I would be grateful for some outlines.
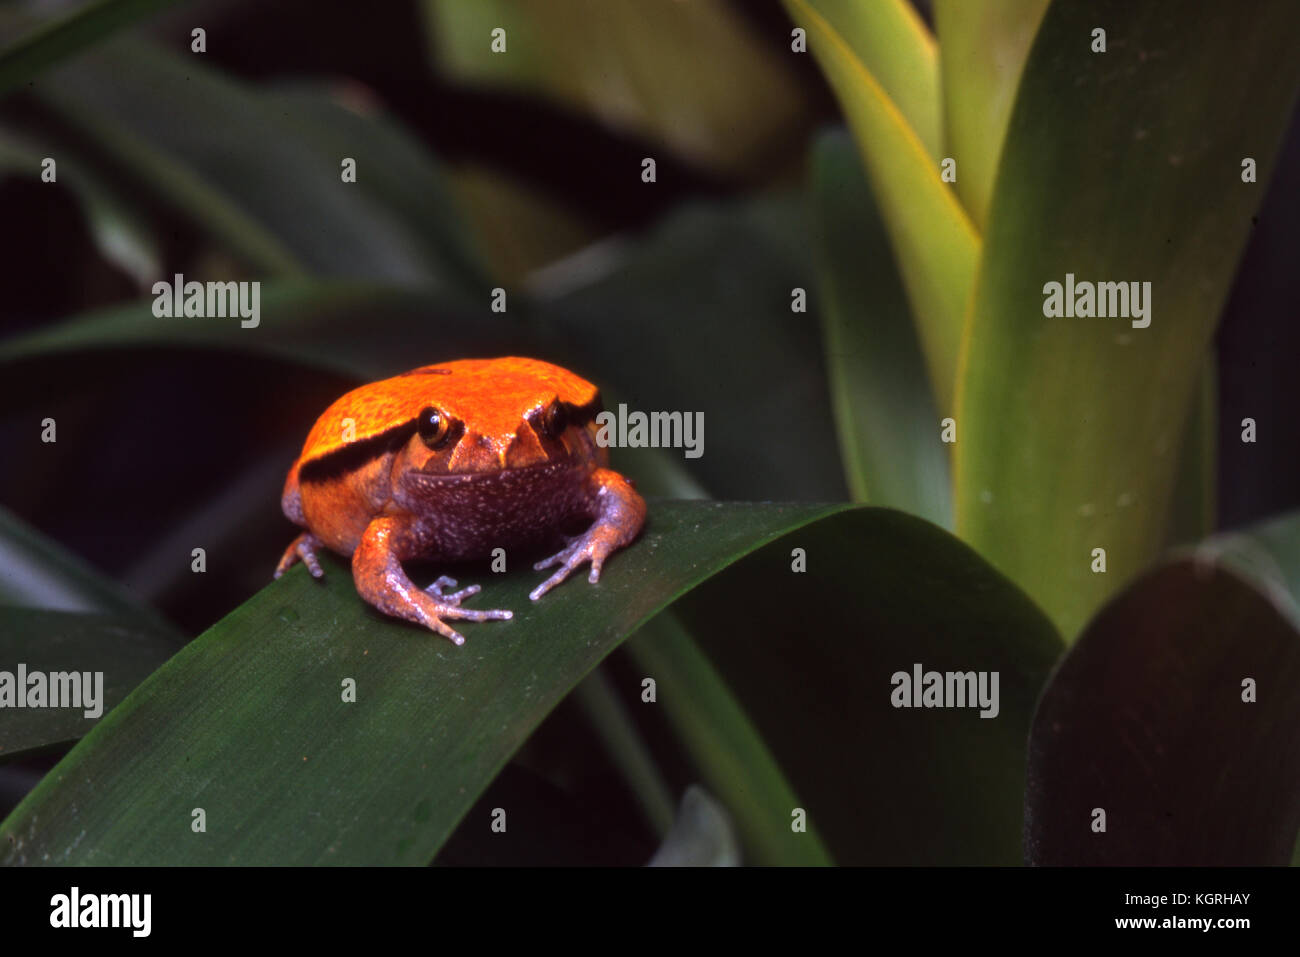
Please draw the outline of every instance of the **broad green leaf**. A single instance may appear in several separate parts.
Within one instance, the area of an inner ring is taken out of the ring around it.
[[[90,614],[0,605],[0,672],[5,672],[26,704],[30,685],[16,683],[20,665],[28,677],[41,673],[49,682],[75,691],[77,707],[55,707],[55,701],[47,697],[41,707],[18,706],[15,702],[7,702],[0,725],[0,762],[27,751],[80,739],[133,689],[181,647],[172,629],[142,623],[140,616]],[[55,690],[45,684],[47,695]]]
[[[892,242],[918,329],[938,407],[944,415],[951,407],[964,317],[980,253],[981,238],[948,184],[942,182],[938,164],[868,65],[864,63],[830,20],[810,0],[784,0],[793,21],[807,31],[809,46],[835,92],[856,140]]]
[[[611,251],[602,269],[583,276],[577,285],[537,303],[536,322],[564,341],[578,362],[633,411],[676,411],[704,417],[703,441],[699,457],[687,457],[685,447],[666,450],[695,480],[715,496],[748,499],[836,500],[846,497],[814,316],[792,310],[792,291],[814,286],[806,211],[797,198],[783,195],[740,204],[689,204],[675,211],[642,240]]]
[[[656,703],[660,705],[711,792],[729,812],[743,846],[747,863],[766,865],[824,865],[832,863],[813,822],[804,833],[795,833],[787,824],[791,809],[803,805],[743,708],[671,610],[661,614],[641,629],[627,647],[642,672],[656,681]]]
[[[788,778],[808,818],[838,865],[1012,865],[1021,861],[1026,743],[1035,702],[1064,646],[1044,614],[975,552],[944,531],[911,515],[887,509],[857,509],[833,521],[806,526],[730,567],[674,607]],[[903,675],[910,678],[918,667],[924,672],[998,675],[998,715],[981,718],[979,707],[895,707]],[[794,809],[788,807],[772,826],[789,835]],[[796,571],[794,548],[803,548],[807,571]],[[661,701],[671,693],[660,684]]]
[[[423,0],[439,67],[460,82],[502,86],[544,96],[598,118],[609,126],[644,136],[701,165],[739,174],[768,159],[805,120],[804,96],[793,71],[728,3],[712,0],[672,3],[650,0],[610,3],[599,0]],[[504,30],[505,53],[493,52],[493,30]],[[628,169],[629,183],[638,183],[639,169]]]
[[[597,587],[578,577],[534,604],[526,597],[539,575],[519,562],[507,576],[483,581],[483,568],[466,572],[486,586],[473,606],[514,609],[513,621],[463,625],[465,647],[375,613],[357,597],[346,563],[327,557],[325,581],[315,582],[301,567],[269,586],[191,643],[100,722],[0,827],[0,852],[9,863],[426,863],[505,762],[561,698],[629,633],[680,594],[736,558],[789,530],[844,510],[845,506],[768,506],[656,503],[642,541],[610,561]],[[191,832],[190,809],[206,810],[207,834]],[[341,702],[342,682],[356,680],[357,702]]]
[[[1136,4],[1110,1],[1087,5],[1063,3],[1049,7],[1030,54],[1006,136],[960,373],[955,458],[957,531],[1033,596],[1071,641],[1096,607],[1154,558],[1165,532],[1176,463],[1198,375],[1263,189],[1241,181],[1243,155],[1257,159],[1260,183],[1266,183],[1300,83],[1300,6],[1287,2],[1261,2],[1248,17],[1212,0]],[[1045,318],[1045,283],[1065,283],[1068,273],[1083,282],[1151,282],[1149,328],[1133,328],[1126,318]],[[1108,53],[1091,53],[1091,30],[1106,24]],[[1096,548],[1106,549],[1106,573],[1092,572]]]
[[[31,80],[54,64],[72,56],[121,28],[175,3],[177,0],[90,0],[64,16],[33,25],[0,52],[0,94]],[[17,22],[6,27],[6,33],[18,28]]]
[[[988,211],[1004,137],[1026,57],[1049,0],[935,0],[934,13],[939,45],[946,155],[957,159],[956,189],[972,219],[982,231],[987,227]]]
[[[906,660],[967,624],[970,642],[946,663],[1003,668],[1001,720],[983,722],[973,713],[896,712],[889,707],[889,671],[839,669],[854,686],[857,716],[844,724],[845,762],[872,761],[896,774],[894,745],[862,736],[882,715],[914,733],[905,748],[927,740],[931,750],[951,734],[955,761],[927,773],[944,779],[996,780],[1023,760],[1022,710],[1025,718],[1042,668],[1055,641],[1043,617],[965,546],[927,522],[887,510],[848,507],[655,502],[643,540],[610,561],[598,586],[571,580],[534,605],[526,597],[538,574],[523,566],[487,582],[472,606],[512,608],[513,621],[463,625],[468,641],[462,648],[369,610],[357,597],[344,562],[326,557],[324,582],[313,581],[300,567],[259,593],[165,664],[82,740],[0,827],[0,852],[7,863],[426,863],[512,753],[560,699],[624,637],[682,594],[753,550],[786,569],[792,539],[812,542],[814,557],[838,541],[843,549],[829,594],[848,619],[872,608],[888,611],[851,628],[806,635],[800,659],[769,646],[763,629],[746,627],[745,638],[763,645],[766,659],[820,663],[825,652],[843,656],[845,640],[897,649],[885,657]],[[1018,825],[1019,805],[992,788],[971,804],[1000,806]],[[796,713],[785,713],[786,739],[817,727]],[[821,832],[844,823],[813,802],[809,813]],[[205,808],[208,832],[197,836],[190,828],[193,807]],[[1023,652],[1014,663],[993,650],[1003,636]],[[345,678],[356,679],[357,702],[340,701]],[[900,629],[883,641],[876,637],[885,625]],[[771,825],[789,831],[788,811]],[[482,581],[478,566],[457,575]],[[874,543],[860,567],[861,541]]]
[[[818,304],[840,446],[848,483],[855,499],[902,509],[946,527],[953,524],[948,459],[941,437],[941,426],[911,316],[874,200],[851,142],[842,132],[824,134],[813,149],[812,194],[819,269]]]
[[[1178,866],[1282,865],[1291,861],[1300,825],[1300,750],[1296,746],[1300,710],[1300,516],[1294,513],[1245,532],[1211,538],[1195,549],[1183,549],[1112,599],[1086,628],[1054,676],[1038,707],[1029,744],[1026,856],[1034,864]],[[1093,833],[1094,807],[1106,810],[1106,834]]]
[[[807,5],[823,18],[840,37],[851,52],[878,82],[884,93],[896,106],[936,163],[942,156],[943,123],[939,69],[941,52],[931,33],[909,0],[874,0],[865,4],[859,0],[806,0]]]

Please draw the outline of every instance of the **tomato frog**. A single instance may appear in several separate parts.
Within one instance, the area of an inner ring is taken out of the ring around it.
[[[590,583],[597,582],[607,557],[634,541],[644,523],[647,506],[630,481],[608,468],[608,450],[597,444],[595,418],[601,409],[597,388],[566,369],[532,358],[511,357],[452,361],[423,367],[361,387],[336,400],[316,421],[286,479],[282,497],[283,514],[305,530],[285,552],[275,572],[276,579],[300,559],[316,579],[324,575],[316,554],[323,546],[350,558],[358,595],[382,612],[421,624],[460,645],[465,639],[446,622],[510,619],[512,611],[467,609],[462,602],[480,590],[477,584],[455,591],[456,581],[444,575],[424,590],[414,585],[403,569],[402,561],[420,559],[453,562],[489,557],[496,548],[526,550],[562,540],[564,531],[591,524],[557,553],[535,564],[537,570],[560,566],[529,594],[535,601],[588,561]]]

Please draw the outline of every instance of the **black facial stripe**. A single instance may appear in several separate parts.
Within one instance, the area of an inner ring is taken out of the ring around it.
[[[584,427],[589,423],[594,421],[596,417],[603,408],[603,403],[598,391],[591,401],[583,405],[577,405],[567,402],[561,402],[568,414],[568,425],[573,426]]]
[[[372,437],[347,444],[321,457],[305,463],[299,469],[299,482],[323,482],[357,470],[369,462],[397,449],[407,442],[416,431],[416,422],[412,421],[389,429]]]

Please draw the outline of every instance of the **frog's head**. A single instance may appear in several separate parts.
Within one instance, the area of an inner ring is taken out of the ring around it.
[[[534,359],[512,357],[492,360],[466,360],[421,368],[398,378],[409,383],[412,394],[420,396],[420,407],[414,418],[413,431],[394,466],[400,473],[426,476],[488,474],[549,464],[574,463],[592,455],[592,443],[587,429],[601,406],[596,387],[562,368]]]
[[[462,360],[424,367],[353,390],[331,405],[312,428],[299,461],[301,479],[308,481],[340,480],[367,485],[379,480],[378,470],[391,452],[395,454],[389,475],[395,479],[497,474],[537,466],[604,462],[606,451],[596,447],[594,419],[600,408],[599,393],[591,383],[558,366],[530,358],[511,357],[487,360]]]

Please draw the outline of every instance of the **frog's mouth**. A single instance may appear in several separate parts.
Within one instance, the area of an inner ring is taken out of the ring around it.
[[[581,466],[577,456],[558,460],[550,460],[523,466],[497,467],[457,472],[407,472],[403,479],[414,485],[424,487],[441,487],[469,484],[488,484],[496,482],[506,485],[518,483],[526,483],[579,471]]]

